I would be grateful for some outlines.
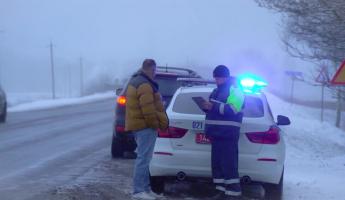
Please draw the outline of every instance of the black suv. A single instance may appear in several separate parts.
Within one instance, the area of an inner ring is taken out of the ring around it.
[[[118,96],[117,99],[117,104],[115,110],[115,119],[113,127],[113,133],[111,149],[111,153],[114,158],[119,157],[131,158],[135,158],[135,154],[134,152],[136,145],[133,134],[129,132],[125,132],[125,109],[126,99],[125,95],[128,82],[124,85],[124,89],[120,88],[116,92]],[[202,77],[194,71],[189,69],[182,68],[168,67],[157,67],[156,75],[155,80],[159,85],[159,90],[162,96],[164,105],[166,108],[169,104],[175,92],[179,87],[189,85],[204,84],[204,83],[196,81]]]

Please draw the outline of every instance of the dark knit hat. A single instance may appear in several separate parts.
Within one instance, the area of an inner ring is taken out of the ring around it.
[[[230,72],[228,68],[224,65],[219,65],[214,69],[213,73],[213,77],[221,77],[225,78],[230,77]]]

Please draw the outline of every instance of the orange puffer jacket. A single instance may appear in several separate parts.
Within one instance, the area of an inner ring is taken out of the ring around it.
[[[147,128],[160,129],[167,129],[169,125],[169,121],[162,102],[162,98],[158,90],[158,84],[151,79],[146,75],[140,71],[133,75],[127,87],[126,92],[127,103],[126,104],[126,114],[125,127],[126,131],[135,131]]]

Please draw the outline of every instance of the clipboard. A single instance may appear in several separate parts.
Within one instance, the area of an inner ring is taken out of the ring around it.
[[[198,106],[201,110],[205,110],[203,108],[204,101],[205,103],[206,101],[203,97],[197,96],[199,97],[192,97],[193,100]]]

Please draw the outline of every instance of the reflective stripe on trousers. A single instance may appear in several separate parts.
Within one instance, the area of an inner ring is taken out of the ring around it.
[[[214,178],[213,181],[213,183],[217,184],[221,183],[228,184],[240,183],[240,179],[239,178],[231,179],[226,179],[228,180],[222,179],[218,179]]]

